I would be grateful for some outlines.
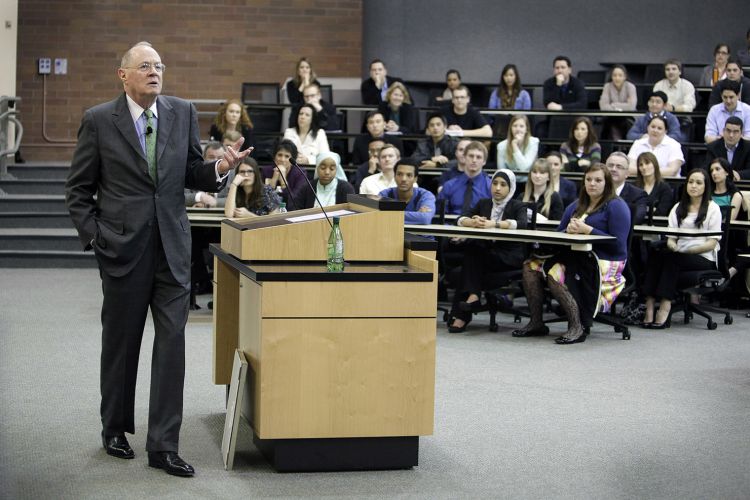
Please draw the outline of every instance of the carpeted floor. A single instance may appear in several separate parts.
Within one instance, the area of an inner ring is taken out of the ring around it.
[[[420,439],[420,465],[412,470],[344,473],[278,474],[271,469],[253,445],[246,425],[242,427],[234,472],[224,471],[220,450],[224,419],[224,388],[211,384],[211,323],[205,309],[193,315],[187,329],[187,372],[180,454],[198,470],[195,479],[174,478],[147,466],[144,449],[152,327],[149,322],[143,342],[136,411],[137,432],[130,440],[138,456],[130,462],[107,457],[100,445],[98,377],[101,290],[97,270],[2,269],[0,283],[0,498],[246,498],[269,497],[431,498],[750,498],[750,321],[738,310],[734,324],[708,332],[703,321],[662,331],[635,330],[629,342],[600,325],[583,345],[556,346],[551,338],[512,339],[507,316],[498,334],[486,332],[487,317],[479,317],[466,334],[451,335],[438,323],[435,435]]]

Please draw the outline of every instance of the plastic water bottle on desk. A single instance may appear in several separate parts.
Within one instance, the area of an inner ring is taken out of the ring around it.
[[[281,202],[279,206],[277,214],[278,213],[286,213],[287,211],[286,204],[285,202]]]
[[[329,236],[327,250],[327,272],[343,272],[344,266],[344,243],[339,224],[339,217],[333,217],[333,226]]]

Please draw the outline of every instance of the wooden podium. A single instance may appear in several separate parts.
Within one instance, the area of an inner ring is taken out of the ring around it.
[[[254,442],[278,471],[313,471],[405,468],[418,465],[418,437],[432,434],[434,410],[437,268],[434,242],[420,237],[403,238],[403,202],[350,195],[348,203],[326,208],[329,214],[340,213],[340,224],[345,243],[345,270],[341,273],[326,273],[326,245],[330,227],[318,208],[263,217],[222,221],[221,246],[210,247],[215,257],[213,378],[215,384],[229,384],[235,348],[242,349],[249,363],[245,415],[254,430]]]

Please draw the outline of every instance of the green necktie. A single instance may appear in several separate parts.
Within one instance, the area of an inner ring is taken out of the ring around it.
[[[156,127],[154,126],[153,111],[148,109],[143,112],[147,116],[145,141],[146,149],[146,155],[148,164],[149,174],[152,179],[155,186],[156,186],[158,182],[156,158]]]

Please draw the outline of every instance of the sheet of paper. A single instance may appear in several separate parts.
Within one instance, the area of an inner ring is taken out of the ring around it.
[[[322,219],[326,217],[322,212],[320,213],[287,218],[286,220],[294,223]],[[340,216],[348,215],[358,213],[356,212],[342,209],[331,212],[327,212],[329,217]]]

